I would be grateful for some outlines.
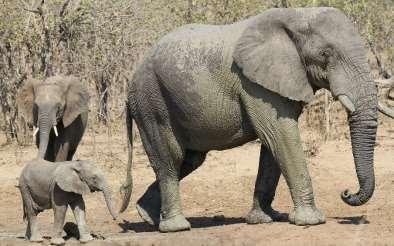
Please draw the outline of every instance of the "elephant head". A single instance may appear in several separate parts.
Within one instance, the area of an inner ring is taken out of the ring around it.
[[[72,161],[72,162],[59,166],[56,171],[54,179],[55,183],[64,191],[76,193],[81,195],[86,193],[98,191],[102,191],[106,202],[107,207],[112,217],[116,220],[117,214],[114,208],[111,195],[111,190],[105,177],[102,171],[90,162],[88,161]]]
[[[351,137],[352,149],[358,179],[360,187],[357,193],[351,195],[347,189],[341,195],[343,201],[350,205],[356,206],[361,205],[368,201],[373,194],[375,183],[373,163],[374,149],[377,127],[377,114],[378,106],[377,89],[368,64],[363,43],[352,22],[339,10],[332,8],[306,8],[302,9],[275,9],[267,11],[251,19],[246,28],[237,42],[233,55],[235,62],[241,69],[243,74],[251,81],[292,100],[308,103],[313,97],[315,91],[321,88],[329,89],[333,96],[340,101],[347,110]]]
[[[46,153],[52,126],[57,137],[57,126],[60,122],[65,129],[68,126],[82,113],[88,111],[89,96],[87,90],[77,78],[70,76],[66,77],[60,76],[53,76],[41,81],[34,79],[28,79],[24,86],[19,91],[16,102],[20,113],[28,123],[33,125],[36,129],[34,135],[36,134],[39,128],[40,135],[39,136],[40,140],[38,157],[43,159]]]

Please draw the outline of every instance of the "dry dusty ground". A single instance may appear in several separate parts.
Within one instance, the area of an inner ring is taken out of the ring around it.
[[[276,222],[271,224],[253,225],[245,224],[244,217],[250,208],[258,160],[259,148],[258,143],[250,143],[238,148],[220,152],[212,151],[202,167],[182,182],[181,191],[184,212],[192,225],[192,231],[164,234],[160,233],[154,228],[141,221],[134,207],[136,200],[153,180],[153,175],[141,146],[136,147],[134,171],[134,189],[130,208],[116,221],[112,221],[105,207],[101,194],[92,194],[85,197],[87,204],[87,220],[96,239],[90,245],[264,245],[394,245],[394,131],[380,128],[378,134],[378,142],[375,153],[376,189],[374,196],[366,205],[359,207],[350,207],[342,202],[338,194],[346,188],[356,191],[357,186],[350,145],[349,141],[331,141],[321,146],[316,156],[309,158],[309,168],[312,178],[317,206],[325,212],[328,221],[323,225],[304,227],[292,225],[287,222]],[[22,220],[22,207],[19,192],[14,186],[25,161],[35,156],[36,150],[34,146],[20,147],[13,145],[7,145],[0,148],[0,245],[31,245],[23,239],[25,225]],[[126,154],[125,136],[110,136],[106,134],[97,134],[89,130],[75,158],[98,160],[98,165],[104,168],[110,179],[114,192],[118,188],[124,177]],[[286,183],[281,179],[273,206],[280,211],[288,212],[292,204]],[[39,224],[44,235],[49,236],[53,216],[51,210],[39,215]],[[67,244],[75,245],[79,242],[74,239],[68,239]],[[74,221],[69,210],[68,221]],[[50,244],[47,239],[44,244]]]

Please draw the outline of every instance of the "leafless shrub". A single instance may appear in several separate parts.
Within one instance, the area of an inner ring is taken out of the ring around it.
[[[88,87],[92,98],[89,128],[90,133],[105,132],[110,143],[115,132],[124,131],[123,110],[127,82],[131,77],[141,57],[162,36],[169,31],[184,24],[195,22],[199,23],[226,24],[254,15],[268,8],[275,7],[332,6],[340,8],[353,19],[370,50],[370,62],[376,76],[384,77],[392,72],[389,68],[393,67],[394,61],[393,35],[394,31],[394,7],[390,1],[288,0],[253,0],[249,1],[227,0],[177,0],[173,1],[157,0],[124,0],[114,1],[104,0],[100,1],[88,0],[20,0],[18,1],[0,1],[0,104],[1,109],[0,128],[9,142],[15,139],[24,144],[31,143],[31,137],[28,126],[18,121],[18,114],[15,105],[15,95],[27,76],[44,77],[51,73],[73,74],[81,77]],[[317,146],[326,140],[346,137],[347,131],[346,114],[338,103],[334,102],[328,94],[322,91],[317,96],[313,102],[305,108],[301,121],[301,128],[316,131],[317,135],[312,144]]]

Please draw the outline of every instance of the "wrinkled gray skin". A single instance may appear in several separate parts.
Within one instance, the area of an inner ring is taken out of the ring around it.
[[[289,222],[299,225],[312,225],[326,222],[323,213],[316,208],[311,181],[303,151],[298,126],[298,119],[305,104],[311,101],[316,90],[326,88],[347,107],[354,161],[360,187],[358,193],[342,192],[342,200],[350,205],[357,206],[366,203],[372,196],[375,185],[373,162],[374,148],[377,126],[377,89],[371,75],[362,40],[349,19],[339,10],[332,8],[302,8],[298,9],[273,9],[241,22],[223,26],[193,24],[182,27],[163,37],[147,56],[128,85],[128,128],[131,129],[131,119],[135,119],[145,149],[157,178],[137,203],[137,209],[143,219],[152,224],[159,224],[159,230],[163,232],[179,231],[189,229],[190,225],[182,213],[178,182],[202,164],[208,151],[229,149],[259,138],[262,143],[252,208],[246,218],[247,223],[263,223],[278,219],[282,215],[271,208],[279,178],[282,172],[290,191],[295,208],[289,213]],[[127,207],[131,191],[131,176],[128,172],[121,212]]]
[[[39,148],[38,157],[50,161],[62,161],[71,160],[84,133],[87,124],[89,96],[87,90],[77,78],[70,76],[53,76],[41,81],[30,78],[20,90],[17,96],[17,103],[19,111],[29,124],[33,124],[34,127],[39,129],[36,140],[37,147]],[[59,137],[55,136],[53,126],[57,127]]]
[[[26,233],[26,238],[37,243],[43,240],[38,230],[36,219],[37,215],[44,210],[52,208],[54,211],[54,220],[53,235],[51,241],[52,244],[64,244],[64,240],[61,236],[63,229],[67,207],[70,206],[73,212],[80,234],[80,241],[85,242],[92,239],[85,218],[85,204],[82,195],[89,192],[102,191],[109,211],[113,218],[115,219],[117,215],[112,202],[111,195],[111,190],[102,171],[89,161],[82,161],[60,162],[53,163],[40,159],[36,159],[27,163],[22,172],[19,179],[19,187],[23,201],[24,217],[28,222]]]

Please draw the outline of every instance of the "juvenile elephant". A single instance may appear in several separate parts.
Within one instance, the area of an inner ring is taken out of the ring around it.
[[[38,158],[27,163],[22,172],[19,179],[19,187],[21,194],[23,203],[24,219],[27,219],[28,223],[26,231],[26,239],[36,242],[43,241],[37,227],[36,216],[42,211],[52,208],[54,211],[54,219],[53,236],[51,240],[51,244],[63,244],[64,240],[61,236],[63,229],[67,207],[70,206],[74,214],[75,219],[78,226],[81,242],[85,242],[92,239],[85,220],[85,204],[82,195],[89,192],[102,191],[109,211],[113,218],[115,219],[117,215],[112,202],[110,188],[102,171],[89,161],[81,161],[59,162],[53,163]]]
[[[56,75],[43,80],[29,79],[17,94],[17,102],[18,110],[28,123],[32,123],[35,129],[34,135],[39,132],[36,142],[39,149],[38,157],[50,161],[62,161],[71,160],[84,133],[87,124],[89,96],[87,90],[77,78],[70,76],[62,76]]]
[[[180,202],[179,181],[185,177],[202,164],[208,151],[229,149],[259,138],[261,142],[260,160],[253,199],[253,206],[246,218],[247,223],[265,223],[277,218],[278,214],[271,206],[281,172],[290,190],[294,208],[289,214],[289,222],[299,225],[312,225],[325,222],[325,216],[315,205],[311,180],[302,148],[298,125],[298,119],[305,104],[311,101],[316,90],[326,88],[347,108],[354,160],[360,188],[354,195],[347,190],[342,193],[342,200],[352,206],[362,205],[371,198],[375,186],[373,161],[378,109],[377,90],[367,60],[363,43],[352,22],[340,11],[334,8],[299,8],[294,9],[271,9],[249,19],[232,24],[219,26],[194,24],[184,26],[164,36],[147,55],[128,84],[127,106],[129,134],[132,126],[131,119],[135,120],[145,149],[156,175],[157,179],[137,202],[137,209],[142,218],[152,224],[159,224],[159,230],[165,232],[189,229],[190,225],[183,215]],[[121,212],[127,207],[131,191],[131,167],[128,171]]]

